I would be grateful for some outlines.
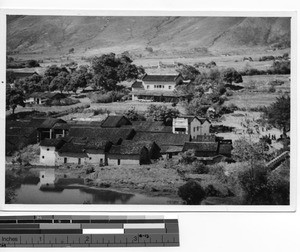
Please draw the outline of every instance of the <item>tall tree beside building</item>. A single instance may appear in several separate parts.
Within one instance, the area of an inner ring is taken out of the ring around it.
[[[92,68],[94,72],[94,79],[98,87],[103,89],[105,91],[115,91],[121,88],[117,84],[118,82],[130,79],[134,79],[139,77],[144,71],[142,67],[137,67],[136,65],[132,64],[132,60],[128,56],[124,55],[118,57],[113,53],[108,54],[104,54],[99,57],[94,57],[92,61]]]
[[[25,106],[24,99],[24,94],[22,90],[20,89],[15,88],[11,88],[10,85],[6,85],[6,110],[12,109],[12,113],[14,114],[15,110],[17,107],[19,105],[24,107]]]

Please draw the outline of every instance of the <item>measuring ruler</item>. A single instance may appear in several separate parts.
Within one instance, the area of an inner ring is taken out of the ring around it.
[[[0,216],[0,247],[139,247],[150,246],[154,247],[169,246],[179,246],[179,228],[177,219],[169,219],[159,216],[86,216],[46,215],[44,216]]]

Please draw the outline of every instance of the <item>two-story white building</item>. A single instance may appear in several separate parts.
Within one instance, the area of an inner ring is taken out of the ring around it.
[[[197,136],[204,135],[209,135],[210,133],[210,128],[211,124],[209,120],[205,118],[199,118],[195,116],[183,116],[181,117],[175,118],[173,119],[172,128],[172,132],[175,134],[189,134],[193,140],[197,138]]]
[[[185,96],[177,94],[174,92],[176,90],[176,86],[186,81],[183,78],[180,74],[176,75],[150,75],[146,74],[141,80],[136,80],[132,85],[132,90],[131,94],[132,96],[132,100],[148,100],[162,102],[164,101],[169,102],[176,102],[181,97]]]

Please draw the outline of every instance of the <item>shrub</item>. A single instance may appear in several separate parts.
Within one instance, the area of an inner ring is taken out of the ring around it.
[[[202,187],[198,182],[194,180],[190,180],[185,184],[179,187],[178,191],[178,195],[189,205],[196,205],[200,204],[202,200],[206,197],[205,191]]]
[[[271,86],[268,91],[271,93],[272,93],[276,92],[276,88],[273,86]]]
[[[273,86],[279,86],[284,84],[284,81],[280,80],[276,80],[278,79],[271,81],[268,82],[268,85]]]
[[[197,160],[196,156],[195,155],[195,151],[193,150],[189,150],[185,151],[186,152],[179,154],[181,155],[180,162],[184,164],[190,164]]]
[[[87,167],[85,170],[86,174],[89,174],[95,172],[95,168],[91,166],[92,167]]]
[[[193,172],[199,174],[207,174],[209,172],[209,168],[204,164],[202,162],[196,161],[193,163],[194,167]]]

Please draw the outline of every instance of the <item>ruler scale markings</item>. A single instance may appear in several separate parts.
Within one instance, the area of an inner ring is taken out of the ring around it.
[[[0,227],[0,246],[12,246],[21,245],[27,246],[54,247],[94,247],[107,246],[111,247],[124,246],[128,247],[147,246],[179,246],[179,232],[177,219],[166,219],[161,216],[120,216],[115,215],[113,216],[38,216],[34,217],[30,216],[25,216],[18,218],[7,215],[6,219],[1,218]],[[20,235],[13,233],[18,231]],[[3,233],[7,231],[7,234]]]

